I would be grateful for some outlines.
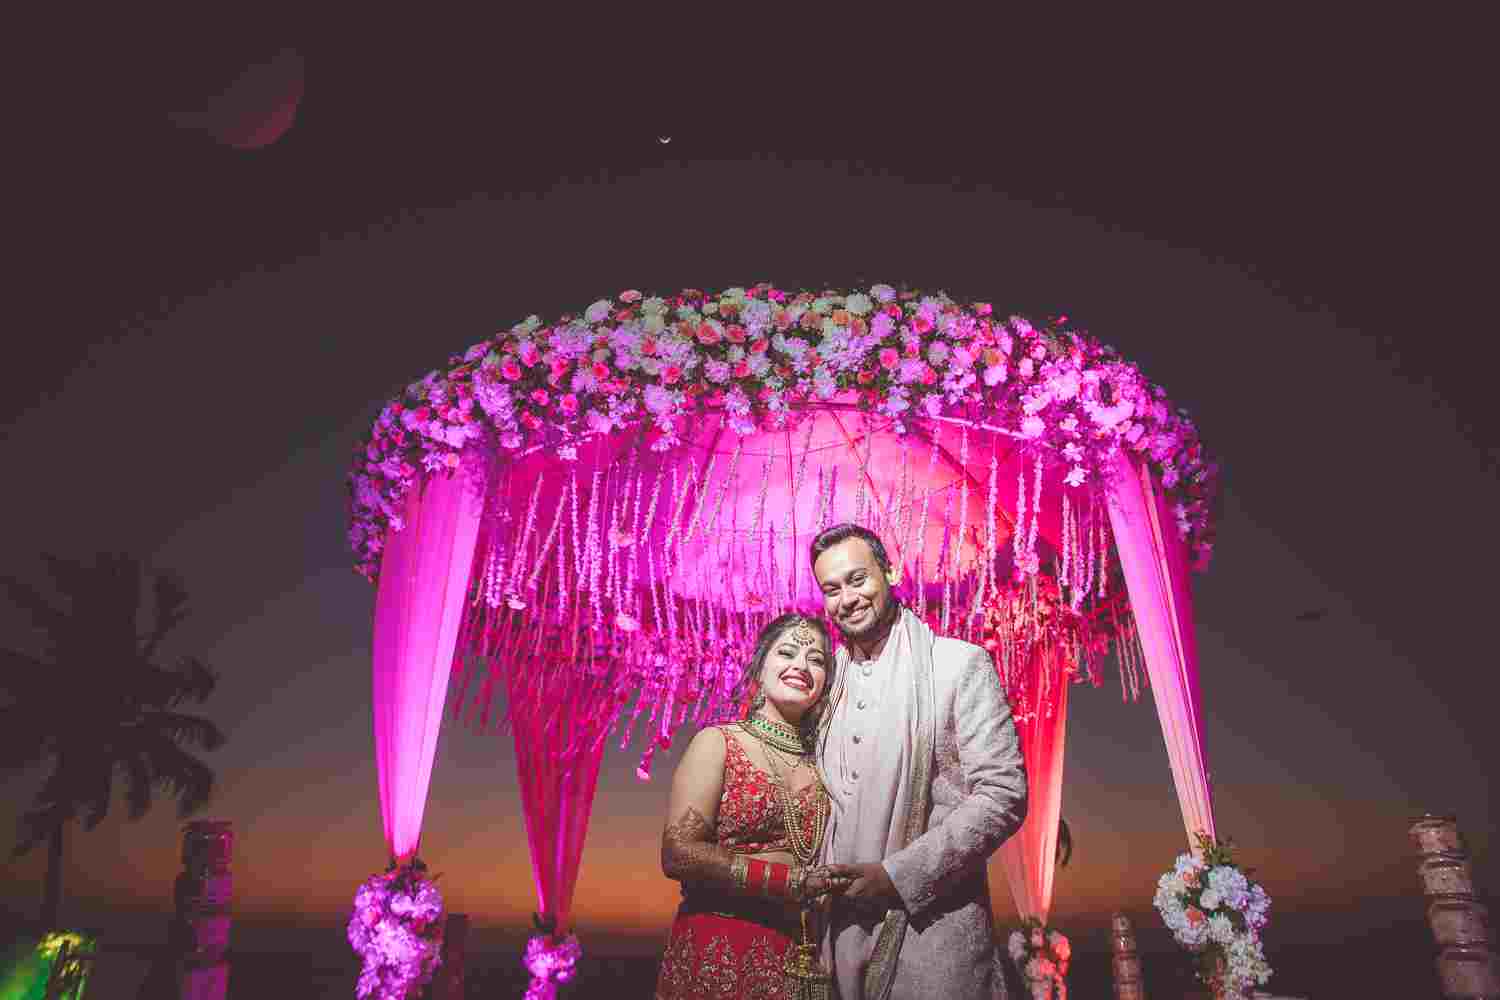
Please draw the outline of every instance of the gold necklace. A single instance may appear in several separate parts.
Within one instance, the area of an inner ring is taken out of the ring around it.
[[[757,738],[787,753],[803,756],[807,753],[800,731],[784,723],[777,722],[759,714],[753,714],[741,723],[750,727]]]
[[[802,826],[802,812],[789,790],[776,760],[776,755],[770,752],[771,744],[755,727],[741,726],[744,730],[757,739],[767,751],[766,755],[783,810],[784,825],[791,853],[804,865],[809,864],[815,857],[821,844],[830,810],[826,791],[822,786],[820,777],[814,768],[814,782],[818,787],[814,817],[814,828],[811,839],[804,837]]]

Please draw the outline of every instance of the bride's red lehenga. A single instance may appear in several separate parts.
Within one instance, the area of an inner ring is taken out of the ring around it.
[[[800,935],[800,906],[795,901],[739,895],[724,889],[683,886],[683,900],[673,924],[662,959],[656,993],[657,1000],[699,1000],[703,998],[745,998],[749,1000],[783,1000],[791,995],[785,967],[787,951]],[[721,727],[726,745],[723,784],[717,820],[716,845],[734,855],[749,855],[790,851],[781,801],[771,776],[755,766],[737,740]],[[806,843],[814,839],[819,796],[827,794],[816,781],[792,795]]]

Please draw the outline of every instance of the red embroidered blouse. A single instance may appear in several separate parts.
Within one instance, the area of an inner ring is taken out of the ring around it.
[[[781,799],[773,777],[754,765],[740,743],[724,727],[720,727],[726,743],[723,789],[718,812],[717,837],[719,846],[733,854],[753,854],[776,851],[790,851],[785,829]],[[816,811],[814,805],[821,786],[816,781],[793,794],[805,838],[811,841],[815,827]]]

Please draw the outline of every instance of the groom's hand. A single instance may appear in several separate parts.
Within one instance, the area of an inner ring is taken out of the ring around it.
[[[900,908],[902,903],[898,893],[883,865],[879,863],[863,863],[859,864],[833,864],[826,866],[831,878],[849,883],[840,895],[860,907],[878,910]]]

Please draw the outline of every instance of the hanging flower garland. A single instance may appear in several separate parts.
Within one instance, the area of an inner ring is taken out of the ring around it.
[[[1088,579],[1083,585],[1063,583],[1071,572],[1066,563],[1057,568],[1038,568],[1030,573],[1018,570],[1010,580],[992,590],[984,603],[981,644],[989,651],[1018,722],[1037,714],[1049,719],[1056,710],[1060,684],[1087,680],[1095,687],[1102,685],[1101,664],[1113,646],[1119,659],[1123,695],[1130,701],[1139,696],[1142,675],[1138,639],[1123,580],[1114,575],[1109,586]],[[1031,670],[1036,657],[1041,657],[1041,670]]]
[[[1027,918],[1020,929],[1012,932],[1008,942],[1009,954],[1027,984],[1033,1000],[1067,1000],[1066,978],[1071,958],[1071,946],[1069,940],[1059,931],[1046,927],[1036,918]]]
[[[1187,852],[1177,858],[1174,870],[1160,877],[1154,903],[1177,942],[1198,956],[1200,978],[1219,997],[1242,997],[1269,980],[1272,970],[1265,958],[1260,933],[1268,921],[1270,898],[1232,859],[1232,845],[1199,833],[1197,838],[1202,854],[1201,859]]]
[[[557,995],[557,985],[570,981],[575,976],[577,963],[581,959],[582,949],[577,937],[571,933],[560,939],[548,933],[532,935],[527,942],[524,955],[524,963],[532,978],[525,994],[525,1000],[553,1000]]]
[[[1207,458],[1193,423],[1117,351],[1070,327],[1065,316],[1039,326],[1020,316],[999,320],[988,303],[958,304],[943,293],[925,294],[877,284],[865,292],[788,292],[762,284],[710,294],[692,288],[665,299],[629,290],[547,325],[534,316],[450,359],[448,367],[408,386],[382,409],[368,437],[359,444],[350,478],[352,543],[361,573],[374,580],[387,527],[401,530],[402,500],[424,472],[456,469],[462,448],[481,439],[515,452],[546,446],[568,460],[585,437],[637,425],[646,427],[655,450],[675,448],[691,415],[710,409],[722,411],[737,434],[785,426],[797,408],[851,393],[862,408],[890,417],[899,432],[911,417],[958,417],[1008,433],[1076,488],[1100,482],[1119,448],[1144,456],[1159,474],[1180,531],[1202,569],[1213,549],[1209,508],[1217,487],[1217,466]]]
[[[357,997],[378,1000],[405,1000],[431,980],[442,959],[444,903],[433,879],[426,877],[426,866],[415,858],[409,865],[392,866],[384,873],[372,875],[357,891],[347,933],[350,944],[364,961],[357,985]]]

